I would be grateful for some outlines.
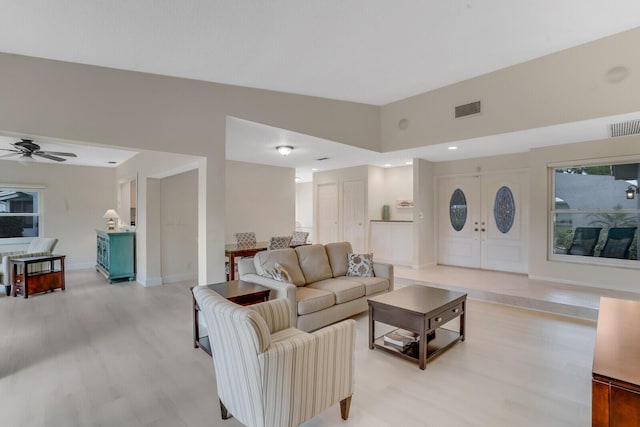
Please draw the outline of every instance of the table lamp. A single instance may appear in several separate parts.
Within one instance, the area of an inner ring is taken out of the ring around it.
[[[109,230],[115,230],[115,223],[114,219],[118,219],[119,217],[118,213],[113,209],[108,209],[103,216],[103,218],[108,218],[108,223],[107,221],[108,229]]]

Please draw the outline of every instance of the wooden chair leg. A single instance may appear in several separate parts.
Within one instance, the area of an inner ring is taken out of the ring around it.
[[[343,420],[347,420],[349,416],[350,407],[352,395],[340,401],[340,406],[341,416]]]
[[[231,418],[231,415],[228,411],[220,399],[219,401],[220,405],[221,415],[222,419],[225,420]]]

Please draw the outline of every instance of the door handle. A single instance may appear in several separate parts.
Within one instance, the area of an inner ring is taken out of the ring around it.
[[[481,231],[484,232],[487,230],[484,228],[482,228]]]
[[[474,228],[475,233],[476,232],[480,230],[476,227],[477,228]]]

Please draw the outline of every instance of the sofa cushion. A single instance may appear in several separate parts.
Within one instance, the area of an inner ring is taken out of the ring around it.
[[[333,277],[332,276],[332,271],[324,246],[319,244],[307,245],[295,248],[298,258],[299,264],[305,278],[307,284],[309,284]]]
[[[325,249],[328,256],[333,275],[333,277],[346,276],[348,269],[348,253],[353,252],[350,242],[337,242],[335,243],[330,243],[325,245]]]
[[[299,287],[296,291],[297,310],[299,315],[305,315],[325,309],[335,305],[335,295],[331,292],[318,289],[314,289],[307,286],[303,287]]]
[[[375,294],[381,292],[389,290],[389,282],[386,278],[380,277],[351,277],[347,276],[340,279],[347,280],[363,284],[365,288],[365,295],[367,296]]]
[[[354,281],[344,280],[341,278],[332,278],[307,285],[307,288],[317,289],[331,292],[335,294],[336,304],[344,303],[365,296],[365,288],[364,284]]]
[[[299,266],[296,252],[290,248],[283,249],[258,252],[254,257],[254,264],[257,275],[258,274],[265,277],[271,277],[270,273],[273,269],[276,263],[280,264],[289,274],[293,282],[297,286],[305,286],[305,278]]]

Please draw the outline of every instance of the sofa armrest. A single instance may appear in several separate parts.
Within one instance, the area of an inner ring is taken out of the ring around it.
[[[245,274],[240,276],[240,279],[244,281],[261,285],[267,287],[271,290],[270,295],[270,299],[277,299],[284,298],[289,302],[290,325],[292,327],[297,327],[297,306],[296,291],[297,287],[293,284],[282,282],[269,278],[255,274]]]
[[[380,277],[385,278],[389,281],[389,292],[394,289],[394,271],[393,264],[374,262],[373,265],[374,273],[376,277]]]
[[[288,301],[284,298],[279,298],[249,306],[249,308],[259,313],[266,322],[271,334],[290,327],[290,310]]]

